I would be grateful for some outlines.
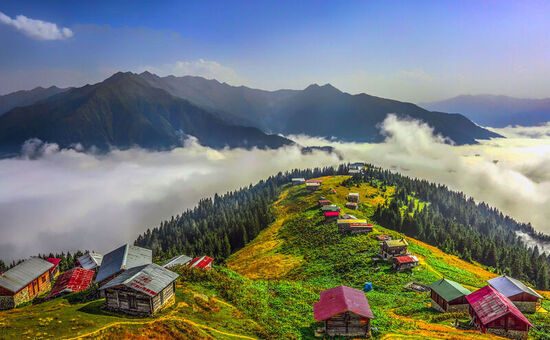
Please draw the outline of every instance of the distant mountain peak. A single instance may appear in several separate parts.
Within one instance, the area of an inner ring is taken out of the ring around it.
[[[304,92],[319,92],[327,94],[333,93],[338,94],[343,92],[333,86],[329,83],[322,85],[320,85],[316,83],[314,83],[305,88]]]

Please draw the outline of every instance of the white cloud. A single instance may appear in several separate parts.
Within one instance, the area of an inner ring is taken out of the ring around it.
[[[222,82],[226,82],[235,85],[241,85],[245,81],[231,67],[225,66],[215,61],[210,61],[202,59],[194,61],[178,61],[174,63],[161,65],[162,66],[145,66],[138,68],[138,72],[148,71],[161,76],[166,76],[170,75],[179,76],[183,76],[187,75],[203,77],[209,79],[215,79]]]
[[[342,162],[337,156],[321,152],[302,155],[298,148],[292,146],[275,150],[214,150],[190,141],[185,148],[178,148],[168,152],[150,152],[139,149],[120,151],[116,150],[104,155],[57,149],[56,145],[42,145],[33,140],[25,146],[26,158],[0,160],[0,235],[0,259],[19,258],[40,252],[85,249],[104,251],[121,243],[134,241],[138,234],[166,219],[194,206],[200,198],[236,189],[287,169],[336,165]],[[452,189],[461,191],[479,201],[485,201],[522,222],[531,222],[538,231],[550,232],[550,139],[495,139],[471,146],[452,146],[444,143],[440,137],[434,136],[431,128],[416,121],[402,121],[391,115],[380,127],[387,136],[385,143],[377,144],[355,143],[341,143],[303,136],[290,136],[302,145],[330,145],[336,148],[343,157],[345,162],[366,161],[407,175],[445,184]]]
[[[54,23],[47,22],[40,20],[29,18],[23,15],[18,15],[14,20],[0,11],[0,23],[2,23],[13,27],[20,31],[24,34],[31,38],[41,40],[61,40],[69,38],[73,36],[73,32],[69,28],[63,27],[59,27]]]

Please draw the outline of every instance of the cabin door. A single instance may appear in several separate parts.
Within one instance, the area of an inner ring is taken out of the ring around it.
[[[129,305],[129,309],[133,310],[137,309],[137,302],[135,296],[129,295],[128,298]]]

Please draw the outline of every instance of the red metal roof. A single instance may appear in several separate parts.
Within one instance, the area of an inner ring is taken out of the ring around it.
[[[330,205],[331,201],[329,200],[319,200],[319,203],[329,203]]]
[[[61,261],[61,259],[57,258],[48,258],[45,260],[53,264],[55,266],[52,269],[56,267]]]
[[[493,321],[501,317],[511,313],[519,319],[531,327],[534,327],[519,310],[509,299],[492,287],[488,285],[466,296],[467,301],[480,321],[484,326]]]
[[[373,319],[374,316],[371,310],[364,292],[360,290],[351,288],[346,286],[338,286],[320,293],[320,301],[314,304],[314,318],[318,321],[323,321],[330,318],[335,315],[349,311],[366,318]]]
[[[81,291],[88,288],[92,280],[94,275],[94,271],[81,268],[77,267],[70,270],[61,274],[56,281],[54,286],[48,296],[49,297],[54,297],[62,293],[68,293]]]
[[[339,211],[325,211],[324,213],[325,217],[334,216],[339,216]]]
[[[200,257],[196,257],[191,261],[187,264],[187,265],[191,267],[206,268],[213,260],[213,259],[207,256],[204,256]]]
[[[406,255],[404,256],[395,257],[394,260],[399,263],[406,263],[415,262],[417,261],[416,258],[415,258],[411,256]]]

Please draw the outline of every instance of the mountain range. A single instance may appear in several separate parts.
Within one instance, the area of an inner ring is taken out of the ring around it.
[[[500,95],[462,95],[445,100],[418,104],[429,110],[438,110],[448,112],[460,112],[470,119],[483,126],[500,127],[505,127],[511,125],[534,126],[542,124],[550,121],[550,98],[542,99],[535,99],[517,98]]]
[[[0,155],[16,154],[24,141],[34,138],[57,143],[62,147],[80,144],[86,148],[94,146],[100,150],[108,150],[113,147],[124,149],[136,146],[156,150],[165,150],[181,145],[185,137],[194,136],[205,146],[214,147],[277,148],[294,142],[278,135],[305,134],[311,136],[330,138],[350,142],[382,142],[385,137],[380,133],[379,126],[390,112],[402,117],[421,120],[433,127],[435,132],[451,139],[457,144],[467,144],[499,135],[478,126],[462,115],[428,111],[414,104],[362,94],[356,95],[345,93],[328,84],[321,86],[314,84],[303,90],[266,91],[242,86],[238,87],[198,77],[160,77],[148,72],[140,74],[119,72],[102,82],[77,88],[62,89],[54,87],[22,91],[0,97],[0,101],[8,111],[0,115]]]

